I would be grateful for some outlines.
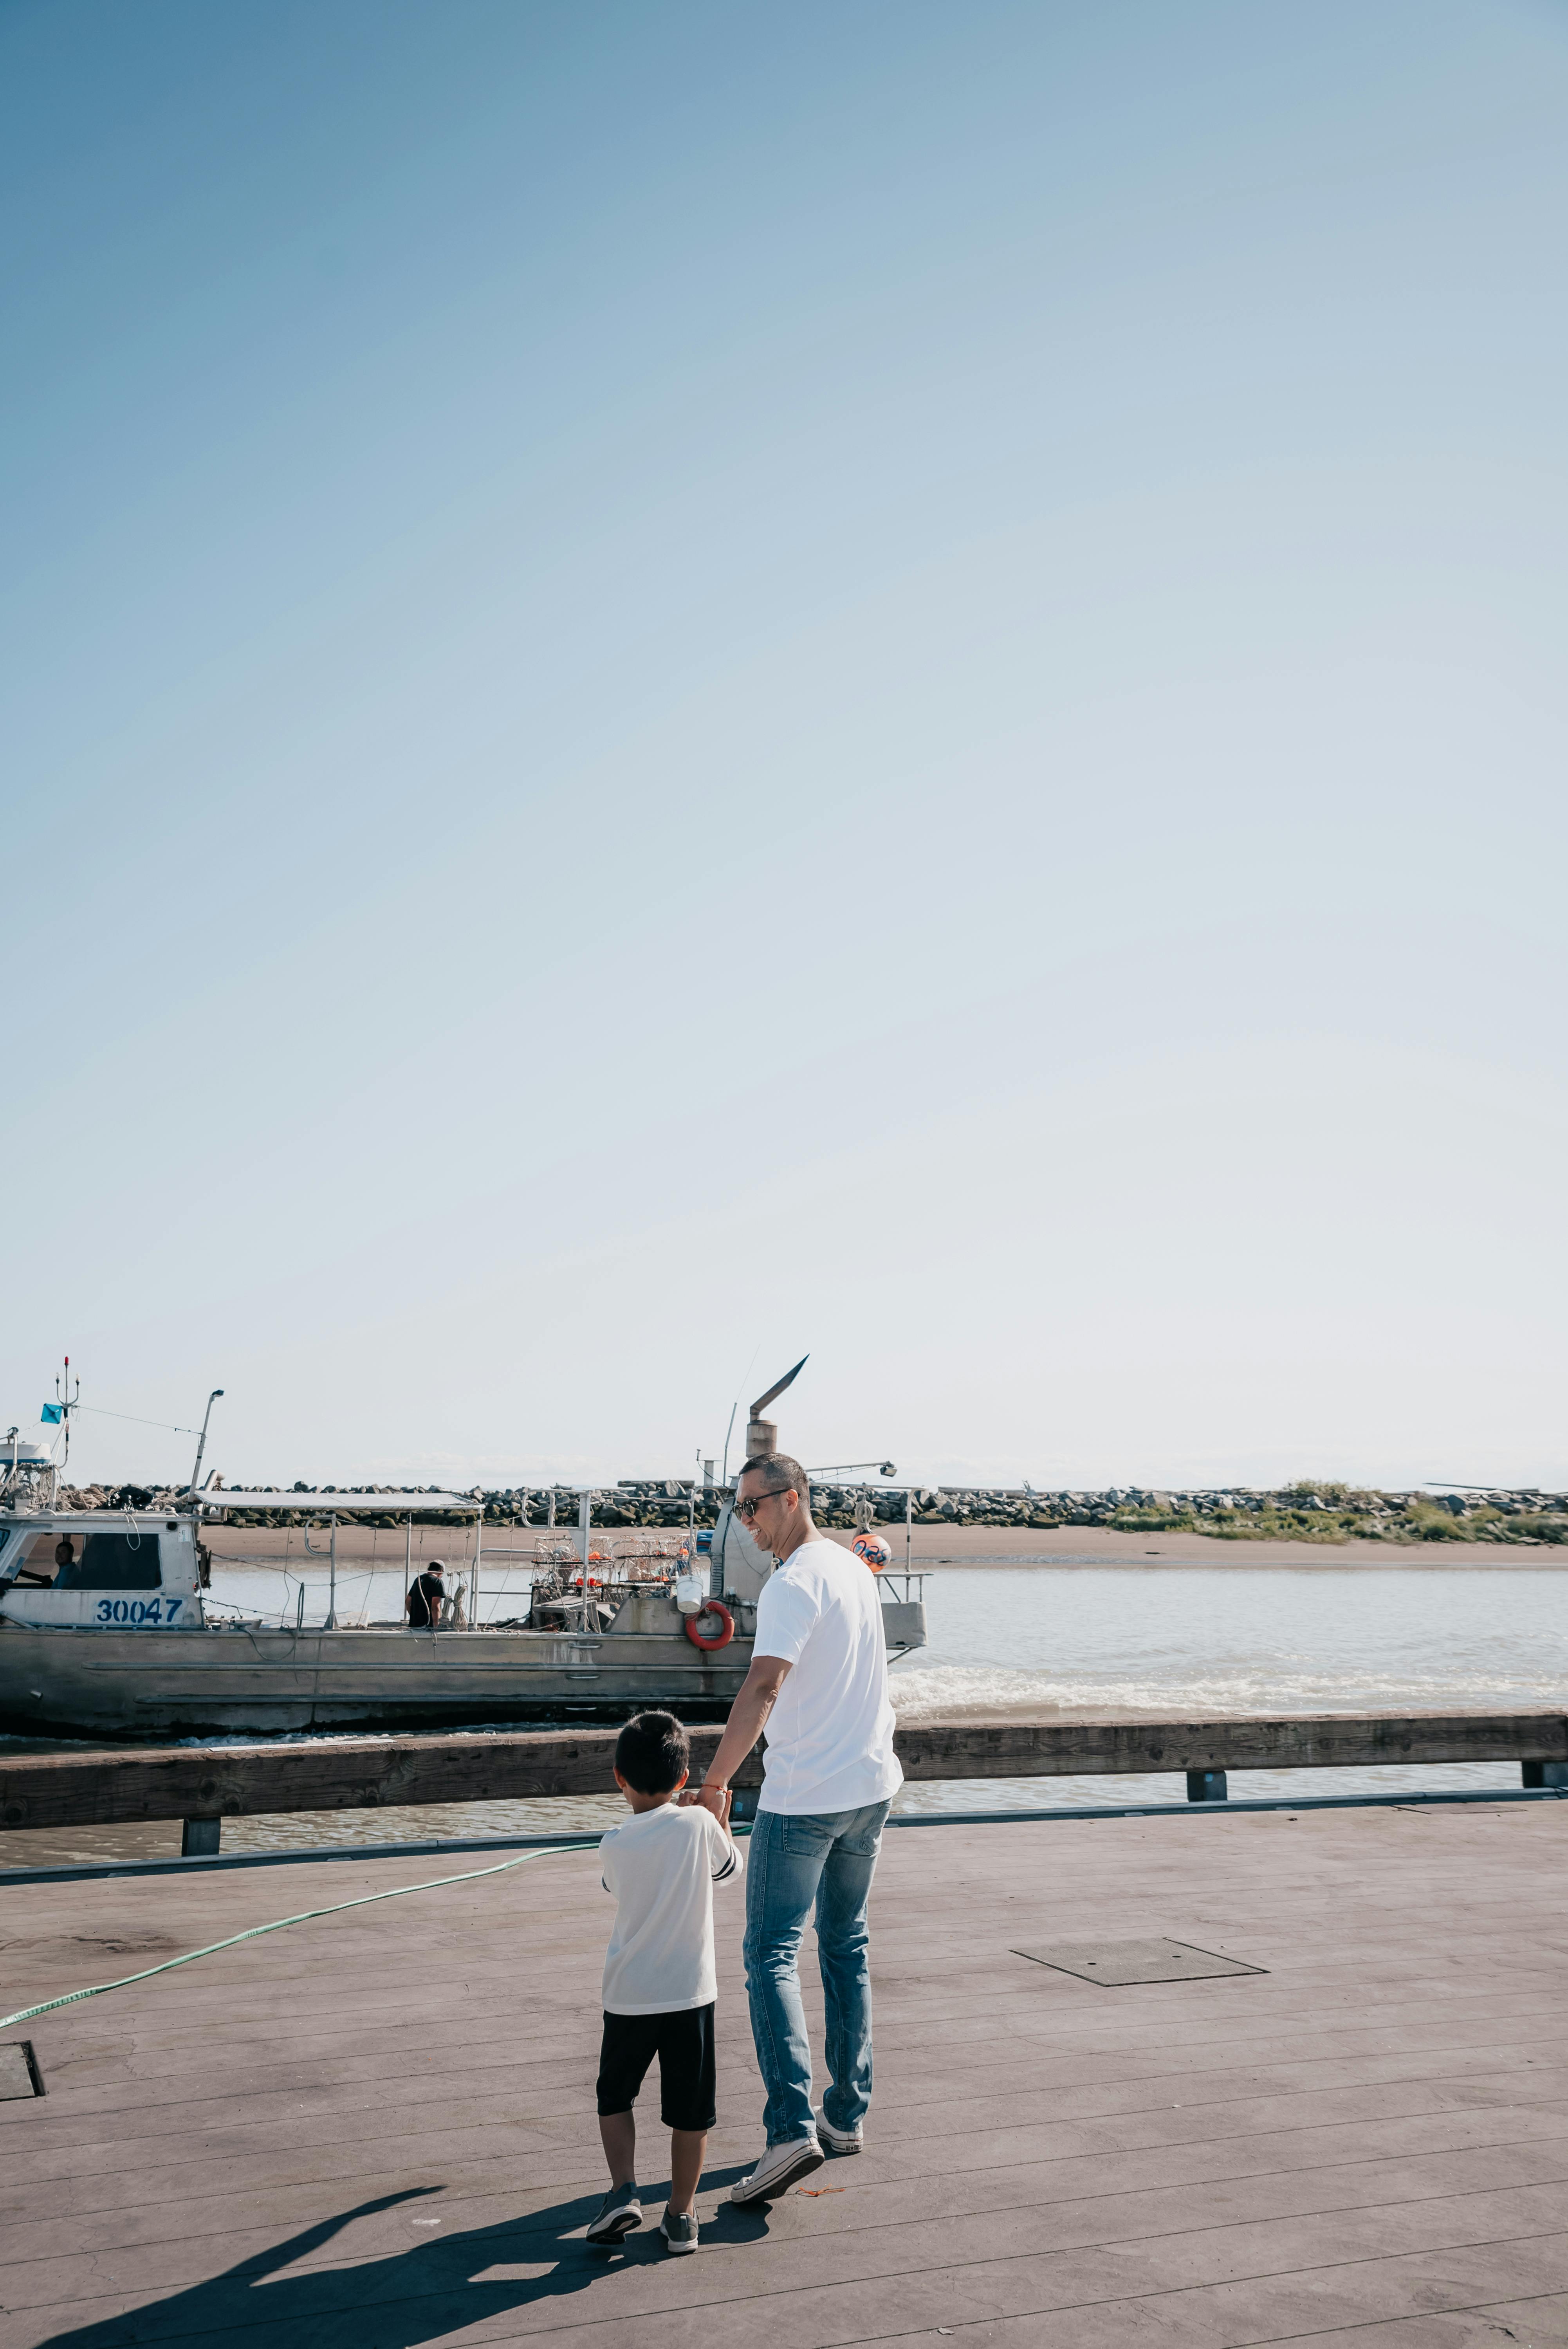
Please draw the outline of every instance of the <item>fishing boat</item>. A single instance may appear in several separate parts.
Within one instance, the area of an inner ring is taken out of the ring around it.
[[[725,1499],[711,1535],[691,1523],[655,1539],[619,1540],[593,1526],[593,1492],[580,1493],[578,1526],[537,1544],[524,1614],[482,1624],[483,1508],[472,1495],[421,1494],[419,1512],[474,1520],[474,1551],[448,1619],[433,1630],[338,1619],[337,1524],[388,1509],[384,1494],[215,1490],[192,1484],[172,1507],[84,1510],[60,1506],[60,1465],[42,1446],[18,1444],[15,1431],[0,1458],[0,1731],[40,1735],[107,1734],[123,1738],[622,1717],[630,1705],[664,1704],[696,1721],[723,1714],[751,1664],[758,1597],[774,1567]],[[247,1613],[212,1598],[208,1568],[212,1536],[232,1512],[287,1510],[325,1528],[329,1594],[324,1621],[305,1622],[303,1588],[293,1619]],[[893,1659],[926,1644],[922,1576],[887,1570],[880,1577],[884,1632]],[[746,1457],[777,1449],[777,1427],[762,1414],[796,1373],[793,1371],[751,1406]]]

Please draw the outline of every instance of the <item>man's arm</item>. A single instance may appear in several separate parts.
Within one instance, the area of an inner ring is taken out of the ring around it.
[[[701,1785],[686,1799],[700,1803],[723,1824],[727,1815],[729,1781],[757,1743],[793,1663],[774,1656],[754,1655],[746,1678],[734,1701],[720,1744]]]

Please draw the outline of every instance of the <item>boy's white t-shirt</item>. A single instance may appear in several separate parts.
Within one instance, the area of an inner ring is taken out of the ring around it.
[[[603,2007],[610,2013],[639,2015],[699,2008],[715,2001],[717,1989],[712,1919],[712,1884],[736,1879],[744,1872],[741,1852],[709,1810],[671,1802],[632,1816],[607,1833],[600,1844],[602,1883],[618,1899],[618,1911],[603,1969]]]
[[[895,1717],[889,1696],[885,1638],[877,1578],[852,1551],[820,1537],[803,1544],[774,1568],[758,1596],[753,1657],[774,1656],[792,1663],[768,1721],[759,1808],[789,1815],[839,1813],[890,1799],[904,1781],[893,1747]]]

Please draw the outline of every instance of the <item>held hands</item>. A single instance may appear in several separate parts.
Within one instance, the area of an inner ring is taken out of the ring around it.
[[[724,1829],[728,1830],[732,1801],[732,1789],[706,1785],[694,1788],[684,1788],[677,1798],[681,1806],[699,1806],[710,1811]]]

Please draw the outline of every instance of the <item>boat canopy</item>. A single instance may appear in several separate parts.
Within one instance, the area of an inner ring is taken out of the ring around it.
[[[323,1491],[312,1493],[261,1490],[234,1490],[224,1487],[202,1491],[195,1496],[204,1510],[232,1509],[299,1510],[311,1513],[345,1515],[359,1512],[401,1516],[423,1511],[475,1510],[483,1506],[477,1496],[439,1493]]]

